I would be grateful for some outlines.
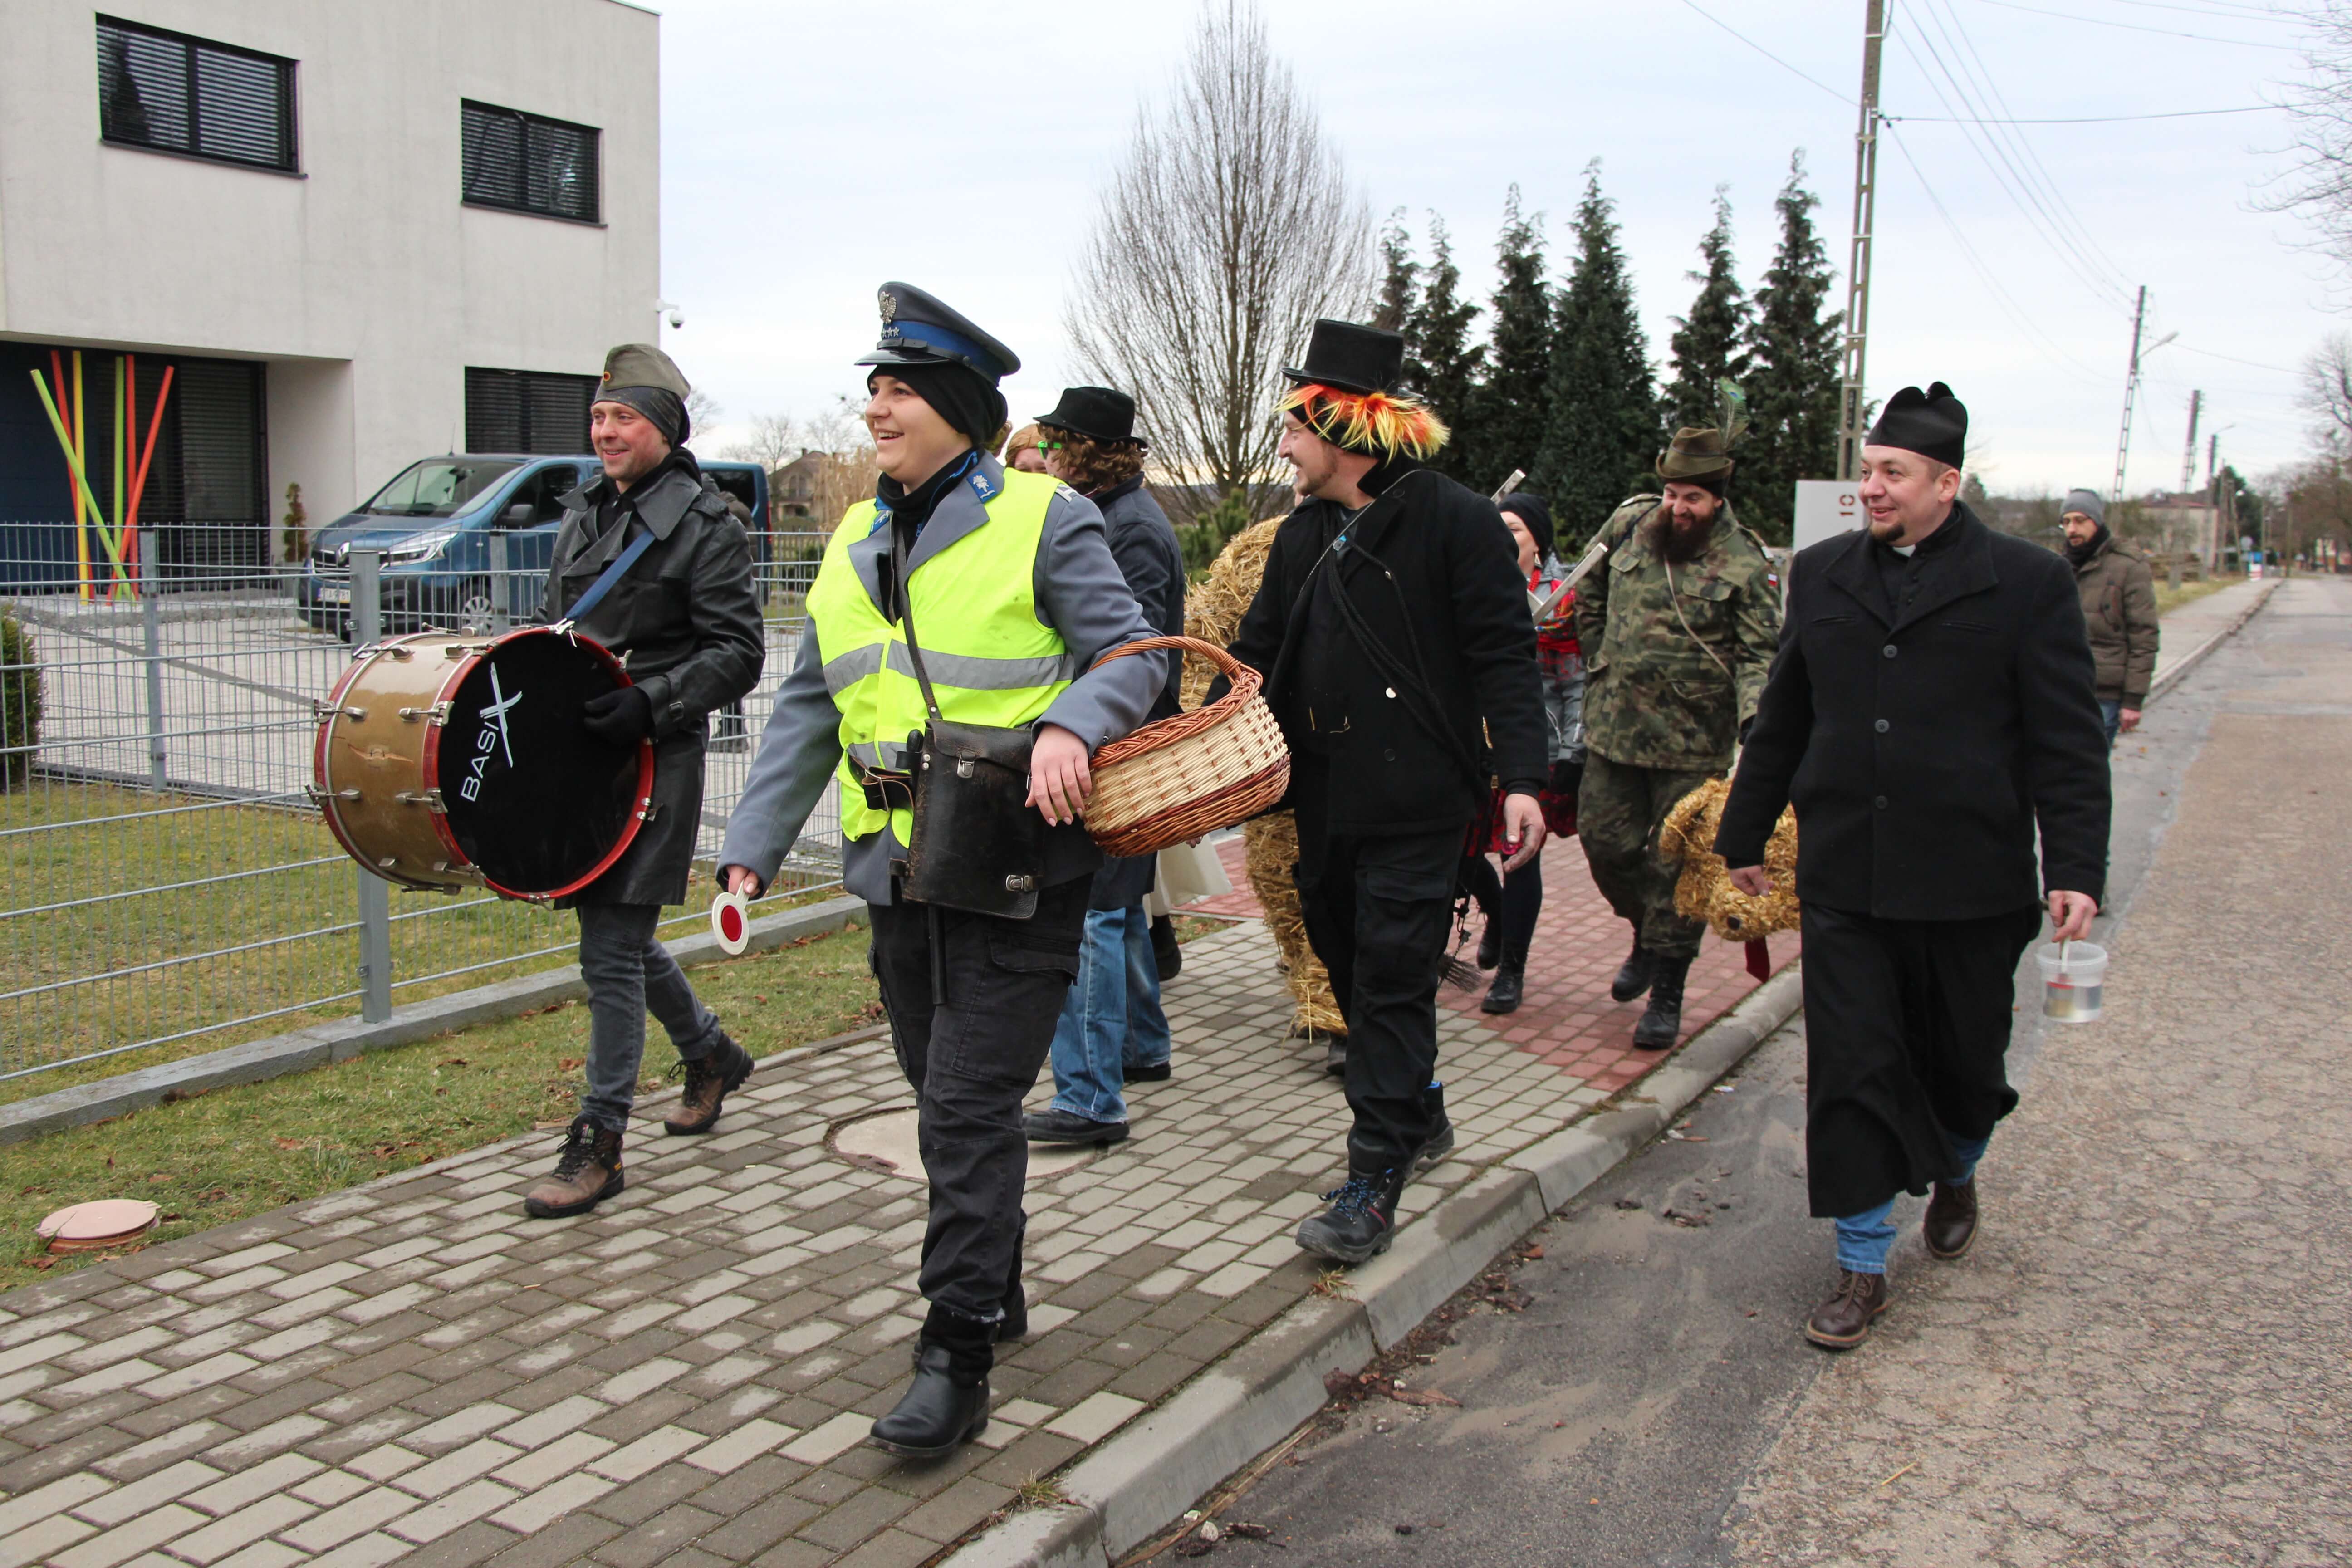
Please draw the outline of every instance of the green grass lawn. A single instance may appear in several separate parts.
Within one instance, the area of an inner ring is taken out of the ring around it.
[[[224,1089],[0,1149],[0,1234],[19,1237],[16,1247],[0,1247],[0,1290],[101,1258],[105,1253],[43,1254],[32,1235],[42,1216],[68,1204],[105,1197],[145,1197],[161,1205],[166,1219],[147,1241],[167,1240],[544,1127],[551,1151],[577,1109],[588,1030],[585,1005],[571,1004],[364,1056],[326,1068]],[[693,986],[738,1041],[758,1058],[883,1021],[862,925],[690,971]],[[676,1058],[657,1025],[651,1025],[640,1092],[660,1089]],[[1228,921],[1180,915],[1176,931],[1182,941],[1229,928]]]
[[[2242,579],[2231,577],[2185,582],[2177,589],[2169,588],[2160,577],[2155,584],[2155,596],[2159,616],[2231,585]]]
[[[0,1252],[0,1289],[20,1285],[103,1255],[40,1253],[32,1229],[46,1214],[71,1203],[114,1196],[151,1198],[168,1217],[150,1239],[169,1239],[549,1125],[559,1128],[575,1115],[588,1028],[585,1005],[567,1005],[257,1084],[229,1087],[0,1150],[0,1232],[19,1239]],[[696,990],[745,1048],[761,1057],[880,1021],[862,927],[692,971]],[[651,1025],[643,1089],[657,1089],[675,1058],[657,1025]]]
[[[310,810],[199,801],[111,786],[44,782],[0,798],[0,910],[43,909],[0,922],[0,1073],[106,1049],[130,1040],[183,1036],[161,1045],[0,1081],[0,1104],[356,1013],[359,949],[354,922],[357,868],[343,855],[318,815]],[[394,1005],[568,963],[578,935],[571,914],[509,900],[394,890],[391,895]],[[159,889],[60,910],[43,906],[142,889]],[[205,879],[258,868],[277,868],[224,882]],[[154,968],[137,967],[198,953],[213,954]],[[771,898],[762,913],[792,901]]]

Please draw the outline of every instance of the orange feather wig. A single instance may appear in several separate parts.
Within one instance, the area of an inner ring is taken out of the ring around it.
[[[1311,430],[1346,450],[1390,458],[1404,457],[1425,461],[1442,448],[1450,437],[1449,428],[1432,410],[1416,399],[1381,392],[1356,393],[1312,382],[1297,384],[1280,404],[1281,412],[1295,413]]]

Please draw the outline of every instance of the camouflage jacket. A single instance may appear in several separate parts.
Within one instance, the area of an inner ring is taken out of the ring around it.
[[[1730,764],[1740,724],[1754,714],[1776,649],[1781,605],[1778,575],[1756,537],[1738,523],[1727,501],[1705,552],[1694,561],[1671,565],[1638,540],[1639,527],[1661,504],[1656,496],[1637,496],[1620,505],[1598,535],[1611,545],[1609,554],[1580,583],[1574,624],[1588,665],[1584,718],[1590,747],[1615,763],[1681,770],[1719,770]]]

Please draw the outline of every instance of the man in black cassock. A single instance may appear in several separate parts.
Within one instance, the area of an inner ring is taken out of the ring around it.
[[[1931,1256],[1952,1260],[1968,1249],[1979,1224],[1974,1172],[1994,1126],[2018,1101],[2005,1077],[2015,968],[2047,908],[2058,940],[2086,936],[2104,893],[2110,809],[2107,754],[2084,619],[2066,560],[2039,546],[1992,531],[1958,499],[1968,414],[1944,384],[1896,392],[1864,442],[1859,491],[1869,526],[1804,549],[1793,560],[1780,643],[1715,841],[1735,884],[1752,894],[1769,890],[1762,851],[1784,805],[1797,814],[1808,1063],[1807,1167],[1812,1215],[1835,1219],[1840,1284],[1808,1319],[1806,1337],[1830,1349],[1859,1344],[1889,1299],[1885,1275],[1895,1195],[1933,1189],[1922,1231]]]

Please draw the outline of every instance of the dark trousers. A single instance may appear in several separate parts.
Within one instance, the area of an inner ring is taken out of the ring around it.
[[[1465,857],[1462,879],[1486,921],[1496,923],[1503,961],[1512,965],[1525,965],[1543,905],[1544,892],[1540,855],[1509,873],[1500,873],[1485,855]]]
[[[2014,970],[2042,924],[2039,906],[1984,919],[1940,921],[1893,921],[1809,903],[1801,910],[1803,1001],[1807,1049],[1807,1168],[1811,1213],[1818,1217],[1854,1216],[1904,1191],[1922,1194],[1931,1182],[1960,1179],[1964,1163],[1955,1146],[1982,1141],[2018,1101],[2004,1075],[2012,1019]]]
[[[1042,890],[1034,918],[1019,921],[909,903],[869,906],[873,921],[872,961],[890,1022],[898,1062],[919,1098],[919,1146],[929,1184],[929,1210],[919,1283],[925,1299],[965,1315],[992,1321],[999,1318],[1019,1257],[1027,1148],[1022,1127],[1022,1102],[1038,1079],[1069,988],[1076,978],[1091,879],[1083,878]],[[945,1005],[934,1005],[935,955],[944,982]]]
[[[1468,820],[1452,831],[1399,836],[1337,836],[1329,831],[1319,779],[1313,787],[1295,790],[1300,851],[1297,873],[1307,936],[1327,972],[1349,1030],[1345,1085],[1353,1121],[1348,1142],[1350,1173],[1374,1174],[1407,1164],[1432,1135],[1432,1118],[1427,1098],[1437,1058],[1435,996]]]
[[[662,910],[655,904],[581,903],[575,907],[580,928],[579,954],[583,981],[589,992],[590,1038],[581,1110],[596,1126],[625,1132],[640,1074],[648,1008],[660,1020],[682,1059],[698,1059],[715,1049],[722,1035],[718,1018],[698,1001],[682,971],[656,935]]]

